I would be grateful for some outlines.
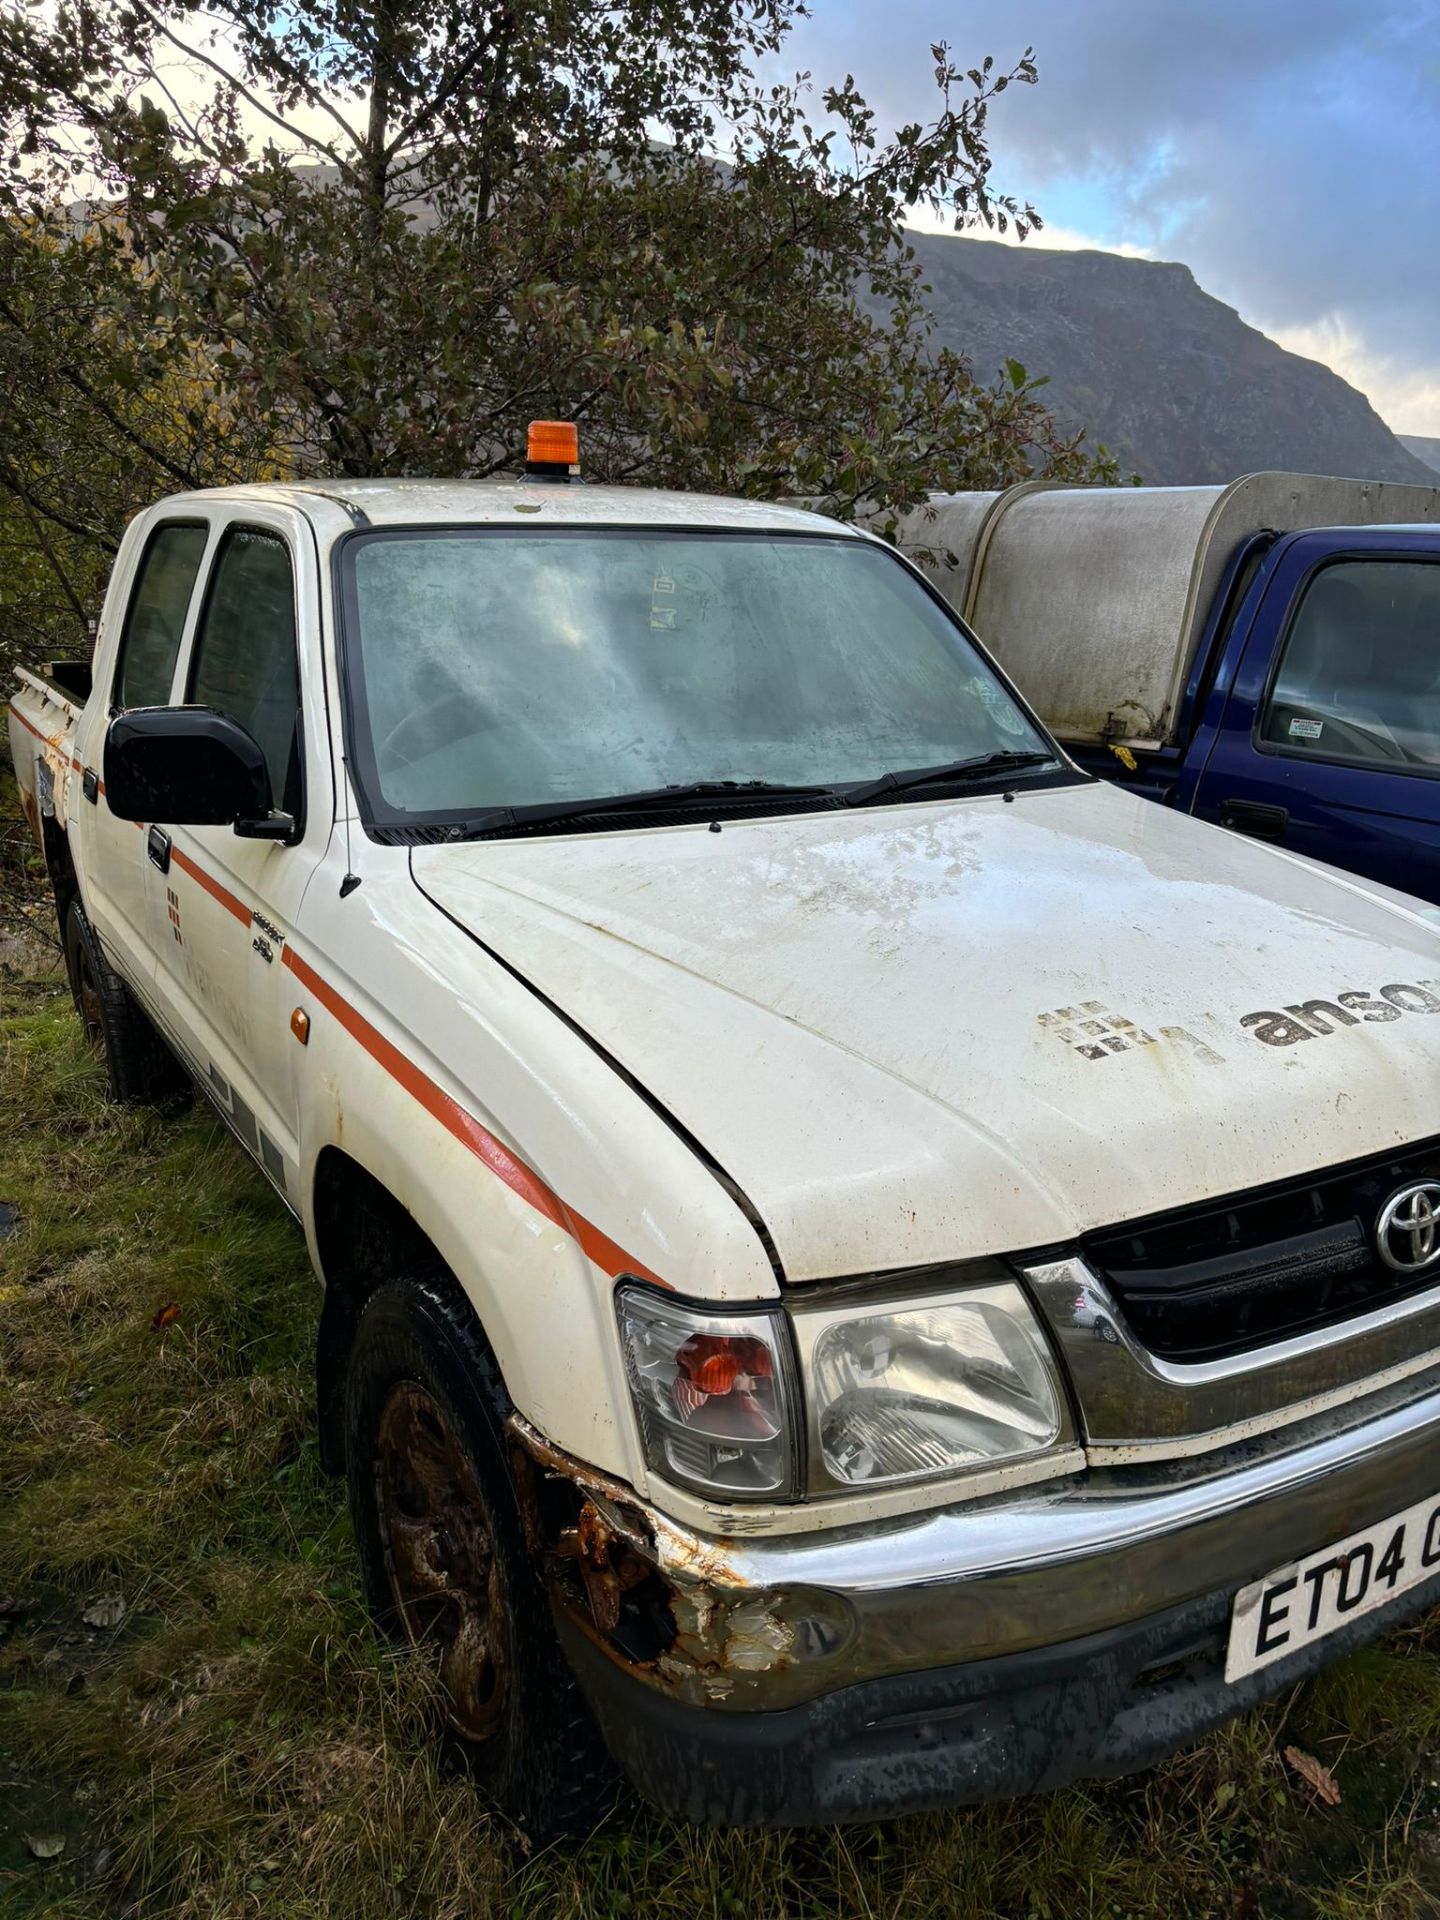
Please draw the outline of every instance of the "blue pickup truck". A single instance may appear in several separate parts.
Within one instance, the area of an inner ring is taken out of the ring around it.
[[[1082,766],[1199,817],[1440,904],[1440,489],[1286,474],[1254,474],[1225,487],[1078,490],[1030,482],[1002,493],[939,497],[905,523],[904,543],[930,549],[937,583]]]

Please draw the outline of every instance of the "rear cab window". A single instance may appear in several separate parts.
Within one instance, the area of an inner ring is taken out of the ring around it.
[[[210,531],[204,522],[164,523],[151,533],[141,557],[125,614],[111,704],[122,710],[167,704],[193,592]]]
[[[1383,770],[1440,774],[1440,565],[1422,560],[1377,559],[1335,562],[1311,578],[1292,620],[1275,677],[1260,719],[1260,739],[1271,747],[1325,761],[1375,766]]]

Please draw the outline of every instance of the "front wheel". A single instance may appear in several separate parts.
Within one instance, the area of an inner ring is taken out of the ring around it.
[[[350,1355],[346,1387],[346,1457],[352,1518],[367,1601],[381,1633],[412,1643],[433,1667],[446,1724],[475,1775],[516,1823],[537,1840],[591,1825],[614,1795],[614,1771],[559,1648],[546,1594],[529,1559],[504,1443],[507,1404],[498,1369],[467,1306],[447,1274],[437,1272],[382,1284],[361,1312]]]

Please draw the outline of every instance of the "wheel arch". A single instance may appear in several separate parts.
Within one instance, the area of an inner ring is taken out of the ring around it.
[[[327,1289],[319,1378],[327,1464],[336,1464],[335,1423],[342,1371],[356,1320],[378,1276],[401,1274],[411,1262],[446,1271],[465,1294],[517,1411],[554,1445],[623,1481],[644,1470],[629,1415],[629,1388],[613,1303],[616,1269],[632,1270],[623,1250],[586,1222],[579,1224],[526,1159],[489,1130],[489,1104],[475,1095],[464,1110],[421,1074],[397,1075],[383,1047],[356,1046],[339,1018],[314,1021],[298,1090],[298,1196],[313,1262]],[[547,1145],[555,1158],[576,1142],[572,1119],[545,1093],[542,1113],[526,1109],[527,1132],[535,1139],[541,1118],[554,1123]],[[667,1129],[661,1147],[684,1158],[703,1200],[718,1212],[724,1197]],[[613,1119],[583,1146],[616,1159]],[[480,1082],[482,1062],[465,1061],[467,1084]],[[742,1218],[731,1206],[729,1226],[749,1235]],[[513,1056],[497,1062],[500,1074],[515,1073]]]
[[[344,1387],[350,1346],[365,1302],[383,1281],[400,1273],[431,1269],[450,1271],[440,1252],[422,1226],[376,1175],[340,1147],[327,1144],[316,1158],[312,1194],[314,1250],[325,1289],[316,1347],[316,1397],[321,1459],[327,1473],[344,1472]]]

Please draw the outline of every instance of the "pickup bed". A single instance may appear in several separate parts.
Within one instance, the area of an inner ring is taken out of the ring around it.
[[[500,1802],[537,1832],[586,1818],[617,1761],[654,1801],[698,1820],[777,1824],[858,1818],[1033,1789],[1144,1764],[1440,1595],[1440,929],[1414,900],[1160,809],[1077,768],[921,573],[879,540],[788,507],[572,485],[555,474],[508,484],[361,482],[220,490],[163,500],[128,529],[107,594],[93,664],[21,675],[9,712],[19,789],[53,882],[76,1002],[123,1100],[197,1085],[300,1223],[324,1288],[315,1351],[322,1456],[348,1479],[361,1567],[378,1624],[436,1660],[447,1718]]]

